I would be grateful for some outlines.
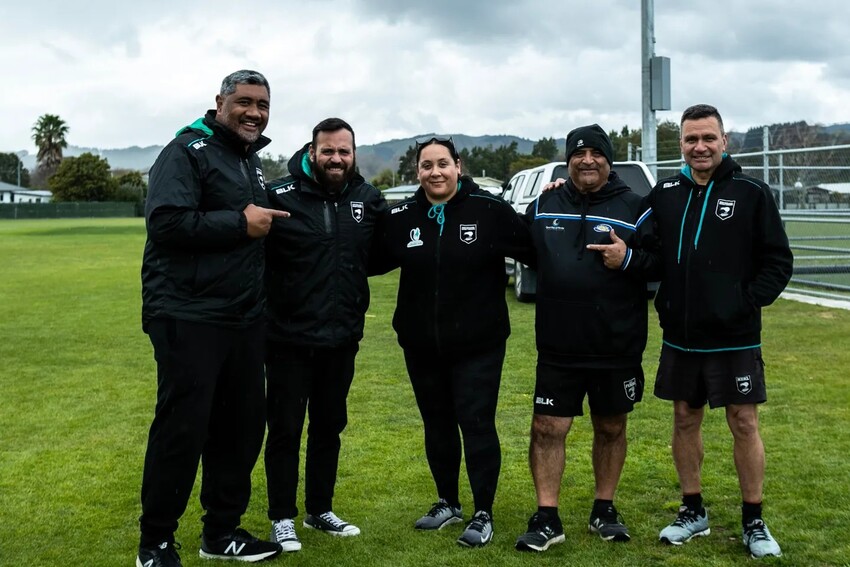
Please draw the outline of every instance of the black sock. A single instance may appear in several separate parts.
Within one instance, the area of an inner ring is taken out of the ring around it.
[[[742,524],[745,526],[755,519],[760,519],[762,516],[762,502],[756,503],[742,502]]]
[[[592,517],[598,517],[608,512],[609,508],[613,508],[613,500],[609,500],[595,499],[593,504],[592,513],[591,512]]]
[[[548,518],[552,520],[560,521],[558,511],[558,506],[552,507],[538,506],[538,513],[544,515]]]
[[[700,515],[702,515],[704,511],[701,493],[696,493],[694,494],[687,494],[683,495],[682,502],[684,506]]]

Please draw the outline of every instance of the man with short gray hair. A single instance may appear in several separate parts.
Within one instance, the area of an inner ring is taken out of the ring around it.
[[[216,108],[180,131],[162,151],[150,171],[149,191],[145,209],[147,236],[142,267],[142,323],[152,343],[157,367],[157,400],[146,451],[141,493],[142,510],[137,567],[182,567],[173,536],[192,492],[200,460],[204,463],[200,499],[204,510],[200,557],[256,561],[271,558],[281,553],[279,544],[259,540],[238,526],[250,499],[252,471],[260,451],[265,428],[263,242],[274,218],[289,216],[286,212],[269,209],[258,151],[271,141],[261,135],[268,122],[270,102],[268,81],[257,71],[241,70],[226,77],[216,98]]]

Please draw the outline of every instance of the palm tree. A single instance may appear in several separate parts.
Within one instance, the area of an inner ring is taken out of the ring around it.
[[[37,160],[39,168],[48,171],[55,171],[62,159],[62,149],[68,146],[65,136],[70,129],[67,125],[58,115],[46,114],[39,117],[32,129],[33,133],[32,137],[38,149]]]

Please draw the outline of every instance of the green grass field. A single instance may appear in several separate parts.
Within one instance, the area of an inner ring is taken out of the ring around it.
[[[71,219],[0,222],[0,542],[0,563],[3,567],[77,565],[110,567],[133,564],[138,540],[139,488],[145,444],[155,400],[155,376],[151,345],[140,329],[140,263],[145,233],[141,219]],[[654,317],[645,361],[647,393],[630,420],[628,458],[616,501],[634,537],[629,544],[606,544],[585,531],[593,494],[588,417],[577,419],[567,443],[567,462],[560,507],[568,542],[540,555],[519,554],[512,548],[536,502],[526,459],[535,363],[532,306],[510,302],[514,332],[509,342],[498,415],[504,466],[494,509],[496,533],[493,544],[481,550],[462,549],[453,542],[461,530],[456,525],[437,533],[414,533],[412,523],[436,498],[424,455],[421,424],[390,322],[394,306],[396,274],[372,280],[373,298],[349,403],[350,424],[344,434],[335,512],[362,527],[362,536],[339,540],[301,528],[303,551],[276,559],[271,565],[325,566],[612,565],[714,566],[750,563],[740,542],[739,494],[731,456],[731,440],[722,411],[709,412],[705,425],[704,495],[711,514],[712,534],[681,547],[664,547],[657,542],[657,531],[673,519],[680,496],[670,454],[671,406],[651,396],[660,338]],[[850,418],[850,313],[781,300],[765,311],[764,343],[770,401],[761,411],[762,432],[767,450],[766,519],[786,554],[762,563],[774,565],[850,565],[847,527],[850,523]],[[196,491],[177,533],[186,567],[211,564],[198,558],[200,511]],[[268,535],[262,462],[254,472],[254,494],[242,526],[263,538]],[[461,494],[468,516],[473,510],[464,474]]]

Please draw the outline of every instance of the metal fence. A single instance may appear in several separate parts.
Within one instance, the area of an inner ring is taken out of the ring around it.
[[[832,146],[779,150],[734,154],[734,158],[748,175],[766,181],[772,188],[786,228],[794,255],[794,275],[787,291],[829,299],[850,300],[850,145]],[[647,163],[655,172],[658,179],[676,174],[683,164],[680,159]]]
[[[131,202],[63,202],[59,203],[17,203],[0,205],[0,219],[21,219],[99,217],[126,217],[141,216],[139,204]]]

